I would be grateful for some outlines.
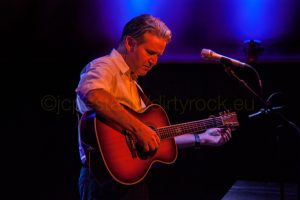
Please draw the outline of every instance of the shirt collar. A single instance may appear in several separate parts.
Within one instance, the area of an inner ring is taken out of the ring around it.
[[[129,66],[126,63],[124,59],[120,53],[115,49],[114,48],[111,52],[110,56],[111,56],[115,58],[116,58],[117,64],[117,66],[120,70],[122,74],[128,73],[130,70]]]

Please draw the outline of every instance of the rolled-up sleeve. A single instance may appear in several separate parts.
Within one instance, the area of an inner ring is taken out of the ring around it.
[[[87,65],[84,70],[81,74],[80,81],[75,91],[82,100],[85,97],[88,92],[94,89],[103,89],[109,92],[111,89],[111,84],[113,77],[113,71],[111,68],[111,63],[104,62],[98,61],[94,61]]]

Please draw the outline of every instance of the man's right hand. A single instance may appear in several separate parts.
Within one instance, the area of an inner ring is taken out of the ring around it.
[[[142,126],[138,128],[136,133],[135,134],[138,144],[140,144],[145,152],[153,151],[157,150],[160,144],[160,139],[156,132],[152,129],[149,127],[145,125],[142,125]]]

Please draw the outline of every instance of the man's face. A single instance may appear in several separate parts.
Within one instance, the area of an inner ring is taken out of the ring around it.
[[[145,33],[144,35],[143,42],[139,44],[137,42],[135,39],[131,38],[130,46],[130,50],[128,51],[127,58],[127,63],[134,74],[136,76],[143,76],[147,74],[147,72],[151,70],[153,66],[157,64],[158,59],[163,53],[167,43],[164,39],[157,37],[157,36],[150,33]]]

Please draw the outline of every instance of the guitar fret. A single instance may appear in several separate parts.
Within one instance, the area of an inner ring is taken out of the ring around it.
[[[223,125],[223,121],[219,118],[221,117],[215,117],[208,119],[195,121],[183,123],[181,124],[177,124],[165,127],[160,127],[162,128],[157,129],[158,134],[160,135],[161,139],[165,139],[174,137],[180,135],[191,133],[195,133],[203,131],[209,128],[217,127],[221,127]]]

